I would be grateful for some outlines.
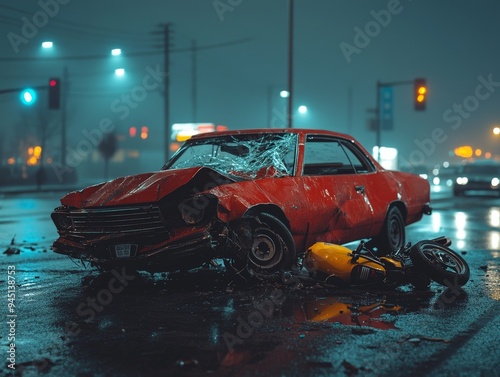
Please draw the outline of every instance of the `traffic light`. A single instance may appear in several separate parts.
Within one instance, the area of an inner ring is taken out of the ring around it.
[[[37,97],[36,93],[37,92],[32,89],[24,89],[23,91],[22,89],[20,96],[21,102],[25,105],[29,106],[35,103],[36,101],[36,97]]]
[[[415,79],[414,82],[414,100],[415,110],[420,111],[422,111],[426,109],[426,102],[427,90],[426,81],[427,80],[419,78],[421,79]]]
[[[48,92],[49,90],[48,103],[49,109],[59,109],[60,105],[60,94],[61,88],[60,90],[61,83],[59,78],[51,78],[49,79],[49,83]]]

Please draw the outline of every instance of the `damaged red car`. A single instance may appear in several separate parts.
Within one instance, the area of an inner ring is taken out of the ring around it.
[[[160,171],[119,178],[67,194],[51,215],[60,235],[51,248],[56,252],[86,261],[103,270],[124,266],[139,270],[154,272],[190,269],[219,258],[223,259],[231,269],[249,268],[256,272],[267,273],[290,268],[308,247],[318,241],[340,244],[359,239],[371,238],[380,251],[391,252],[405,245],[405,225],[416,222],[430,212],[429,183],[415,174],[384,170],[355,139],[347,135],[322,130],[298,129],[256,129],[202,134],[190,138]]]

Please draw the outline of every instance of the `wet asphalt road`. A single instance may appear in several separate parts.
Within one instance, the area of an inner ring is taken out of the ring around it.
[[[500,198],[482,196],[454,199],[446,192],[435,195],[434,214],[407,228],[407,239],[413,242],[442,235],[452,237],[454,249],[461,251],[471,267],[471,279],[461,292],[432,284],[429,292],[416,292],[408,286],[375,288],[337,289],[308,285],[301,287],[291,282],[271,282],[246,286],[232,281],[222,268],[203,269],[184,274],[128,275],[119,270],[113,275],[98,276],[95,272],[50,251],[50,245],[57,235],[48,215],[58,203],[59,193],[46,193],[0,196],[0,252],[10,248],[20,254],[0,254],[0,293],[2,374],[14,375],[9,367],[9,335],[15,335],[15,363],[17,375],[84,376],[144,375],[153,376],[198,376],[207,374],[215,376],[422,376],[500,376],[500,266]],[[9,315],[7,292],[10,280],[15,286],[15,305]],[[375,305],[371,312],[361,313],[368,305]]]

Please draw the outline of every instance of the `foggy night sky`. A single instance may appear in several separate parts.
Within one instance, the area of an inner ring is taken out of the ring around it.
[[[286,88],[287,76],[288,0],[220,0],[233,9],[219,16],[212,0],[169,0],[121,1],[71,0],[32,38],[15,53],[8,38],[9,31],[21,35],[22,16],[30,18],[41,9],[36,1],[16,1],[0,0],[0,89],[48,84],[48,77],[61,77],[64,65],[68,69],[71,83],[68,107],[68,144],[73,145],[82,138],[81,130],[96,128],[102,118],[109,117],[116,121],[119,132],[126,133],[129,126],[147,124],[153,137],[151,148],[161,148],[163,137],[163,98],[160,91],[150,91],[145,99],[122,120],[110,107],[111,102],[141,83],[147,72],[146,67],[163,67],[162,38],[152,33],[160,23],[173,22],[173,49],[190,48],[192,39],[201,47],[246,39],[250,41],[218,48],[200,49],[197,54],[198,121],[226,124],[230,129],[267,128],[269,116],[267,94],[270,85],[274,88],[273,106],[280,113],[284,112],[285,101],[278,96],[279,90]],[[367,109],[375,106],[375,85],[377,80],[386,82],[426,78],[429,90],[426,112],[413,111],[413,85],[394,87],[394,130],[382,132],[382,145],[398,147],[401,158],[409,159],[411,152],[418,149],[414,141],[430,138],[434,129],[442,128],[446,137],[427,158],[428,165],[443,161],[454,147],[465,144],[500,153],[499,140],[492,140],[491,127],[500,123],[500,51],[498,18],[500,3],[491,0],[469,1],[402,0],[390,20],[359,54],[352,54],[348,63],[339,46],[343,41],[354,46],[355,27],[362,29],[374,18],[370,11],[378,12],[399,2],[383,0],[369,1],[295,0],[295,63],[294,72],[295,106],[306,104],[310,111],[305,117],[295,116],[294,127],[327,129],[352,134],[370,151],[375,142],[375,134],[367,130]],[[170,122],[192,122],[191,85],[191,52],[185,51],[171,53],[170,96]],[[17,94],[2,94],[0,98],[0,146],[6,148],[15,129],[21,127],[22,111],[28,111],[20,104]],[[476,96],[479,75],[487,80],[489,75],[499,86],[479,92],[488,99],[477,100],[478,108],[459,121],[444,121],[442,115],[456,103],[461,105],[468,96]],[[105,55],[102,59],[82,60],[44,60],[45,56],[84,56]],[[53,40],[56,47],[53,52],[43,51],[39,46],[43,40]],[[119,66],[127,69],[127,75],[121,79],[114,77],[114,69]],[[123,48],[123,56],[115,59],[108,52],[115,47]],[[155,55],[128,57],[127,52],[159,52]],[[46,98],[40,93],[39,106],[46,108]],[[35,60],[11,61],[5,59],[39,57]],[[3,7],[15,7],[28,13],[19,13]],[[161,167],[164,161],[153,161],[151,167]],[[348,93],[352,90],[352,108],[350,113]],[[283,127],[286,123],[278,118],[275,125]]]

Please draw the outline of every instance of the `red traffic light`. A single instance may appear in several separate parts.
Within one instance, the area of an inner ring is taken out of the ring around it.
[[[48,95],[48,105],[49,109],[59,109],[60,105],[60,79],[58,78],[50,78],[49,80]]]

